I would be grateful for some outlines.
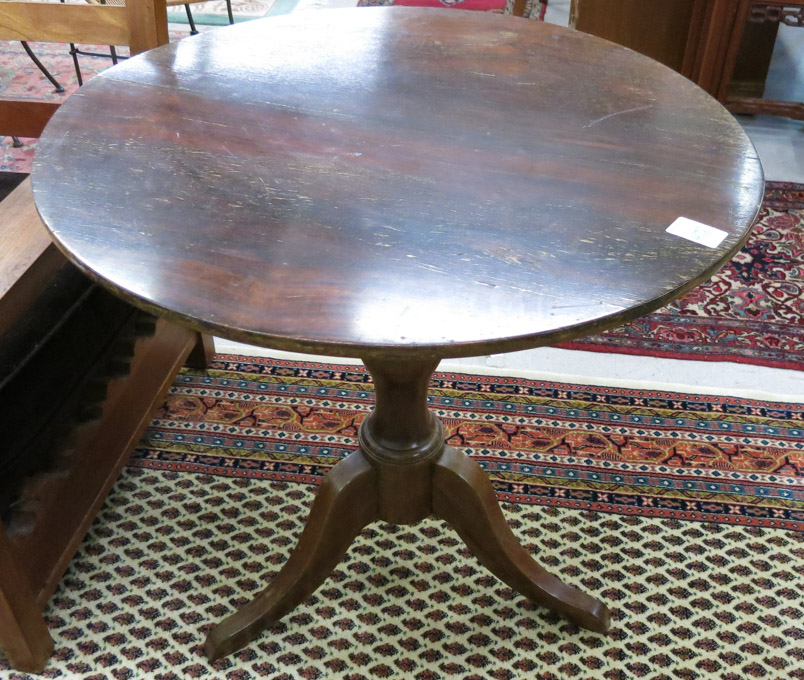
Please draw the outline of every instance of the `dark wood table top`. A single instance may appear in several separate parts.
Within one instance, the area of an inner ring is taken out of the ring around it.
[[[207,332],[267,347],[345,356],[467,356],[540,346],[594,332],[648,313],[706,279],[734,254],[747,235],[761,204],[764,177],[754,148],[735,120],[708,95],[676,73],[633,52],[565,28],[486,13],[403,8],[361,8],[293,14],[215,30],[141,55],[95,78],[62,106],[41,139],[33,175],[35,201],[56,242],[74,262],[136,304]],[[665,231],[680,215],[729,232],[720,246],[710,248]]]

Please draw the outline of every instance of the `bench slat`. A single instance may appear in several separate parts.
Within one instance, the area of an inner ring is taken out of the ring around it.
[[[121,45],[129,44],[130,33],[126,8],[96,5],[79,5],[12,1],[3,3],[3,7],[0,13],[0,39],[6,40]]]
[[[3,122],[2,127],[2,134],[12,136],[38,138],[47,123],[59,106],[61,102],[53,101],[36,101],[16,99],[0,99],[0,118]]]

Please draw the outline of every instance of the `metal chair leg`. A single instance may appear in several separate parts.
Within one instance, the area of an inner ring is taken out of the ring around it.
[[[73,59],[74,66],[76,74],[78,85],[81,86],[83,85],[83,80],[81,72],[78,58],[78,54],[79,50],[74,43],[70,43],[70,53]]]
[[[234,20],[231,2],[231,0],[226,0],[227,12],[228,13],[229,25],[234,24]]]
[[[16,136],[12,136],[12,146],[15,148],[20,148],[24,145],[23,144],[19,137]]]
[[[26,41],[21,41],[22,46],[28,55],[37,67],[43,74],[55,87],[57,93],[64,93],[64,88],[54,77],[35,55]]]
[[[190,27],[190,35],[194,35],[198,34],[189,4],[184,5],[186,12],[187,16]]]

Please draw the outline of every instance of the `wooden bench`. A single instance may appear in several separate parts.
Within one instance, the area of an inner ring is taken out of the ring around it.
[[[0,594],[0,648],[15,669],[34,673],[43,669],[54,646],[41,613],[127,459],[184,362],[205,366],[212,353],[211,338],[149,316],[122,302],[80,274],[52,244],[34,206],[29,178],[0,203],[0,398]],[[133,53],[168,42],[164,0],[129,0],[126,7],[113,7],[4,2],[0,22],[0,39],[130,45]],[[37,137],[58,104],[0,99],[0,134]]]

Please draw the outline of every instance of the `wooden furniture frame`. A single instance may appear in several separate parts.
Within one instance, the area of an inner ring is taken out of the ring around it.
[[[70,43],[70,53],[72,57],[76,75],[79,85],[83,85],[83,78],[80,66],[79,55],[110,58],[113,64],[117,64],[119,59],[126,59],[117,54],[115,45],[109,45],[109,53],[98,53],[81,49],[74,43]],[[203,2],[206,0],[166,0],[166,7],[184,5],[191,35],[197,35],[198,31],[191,11],[190,4],[198,2]],[[122,7],[126,6],[126,0],[87,0],[89,4]],[[234,23],[234,18],[231,4],[231,0],[225,0],[228,18],[230,25]]]
[[[759,97],[734,96],[729,92],[734,74],[738,56],[747,28],[751,23],[762,24],[778,24],[783,23],[791,26],[804,27],[804,0],[740,0],[725,54],[723,71],[715,95],[731,112],[739,114],[765,114],[785,116],[804,121],[804,103],[770,100]]]
[[[628,47],[657,60],[696,82],[711,93],[721,80],[725,53],[736,14],[738,0],[572,0],[570,26]],[[661,31],[655,30],[657,23],[661,25]]]
[[[705,14],[712,0],[572,0],[570,15],[570,26],[576,29],[628,47],[659,61],[691,78],[698,40],[704,27]],[[656,30],[657,25],[661,25],[661,30]]]
[[[515,16],[537,19],[543,22],[548,4],[548,0],[516,0],[508,0],[505,9],[505,13],[509,13]]]
[[[682,73],[714,96],[733,113],[766,113],[804,119],[804,104],[772,101],[761,98],[779,23],[800,26],[804,20],[804,5],[801,1],[769,0],[573,0],[570,23],[572,27],[629,47],[649,56]],[[661,23],[662,31],[653,30],[657,22]]]
[[[100,363],[75,392],[75,398],[89,399],[89,405],[61,436],[48,434],[50,447],[56,452],[54,465],[25,480],[18,501],[0,523],[0,647],[13,667],[28,672],[42,671],[54,646],[41,613],[120,471],[182,364],[189,358],[196,365],[205,365],[212,353],[211,339],[195,332],[130,309],[128,319]],[[168,42],[164,0],[130,0],[125,8],[15,2],[4,2],[0,20],[0,39],[17,40],[130,44],[133,54]],[[37,310],[37,305],[49,289],[59,284],[61,273],[72,267],[51,241],[34,207],[30,180],[25,180],[0,205],[0,338],[13,331]],[[59,103],[0,99],[0,134],[38,137]],[[35,362],[38,356],[33,349],[26,361]]]

